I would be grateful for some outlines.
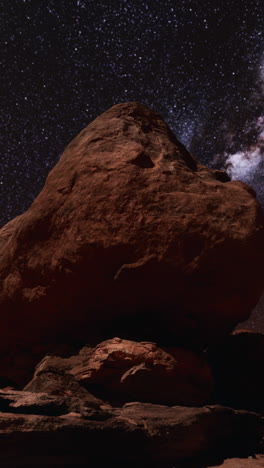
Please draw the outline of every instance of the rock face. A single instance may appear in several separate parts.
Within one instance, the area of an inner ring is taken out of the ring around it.
[[[264,456],[259,454],[257,455],[251,456],[244,458],[233,458],[225,460],[223,464],[215,466],[210,465],[208,468],[263,468],[264,466]]]
[[[83,466],[142,466],[192,468],[205,467],[207,459],[219,464],[222,457],[252,455],[255,449],[263,450],[263,417],[246,409],[263,410],[262,400],[263,386],[257,376],[263,366],[264,346],[262,337],[243,333],[226,338],[221,349],[222,336],[247,317],[263,290],[262,267],[264,259],[264,217],[251,189],[240,182],[231,182],[223,172],[210,170],[197,162],[176,139],[158,114],[136,102],[116,105],[93,122],[68,146],[56,167],[51,171],[43,190],[27,212],[7,224],[0,232],[0,386],[5,388],[0,391],[0,465],[12,467]],[[206,360],[205,346],[214,371],[216,386],[214,395],[217,400],[233,405],[235,409],[217,405],[196,407],[209,403],[214,384],[210,366]],[[25,386],[23,390],[12,389],[10,381]],[[48,352],[38,365],[32,378],[35,363]],[[258,405],[247,405],[257,395]]]
[[[224,338],[221,342],[209,349],[209,360],[211,364],[214,376],[215,384],[215,391],[214,400],[222,404],[236,408],[264,412],[264,380],[263,376],[264,358],[264,335],[259,333],[249,332],[245,330],[240,330]]]
[[[54,385],[54,376],[65,374],[90,390],[98,393],[101,397],[117,404],[133,401],[140,401],[160,404],[192,406],[200,406],[209,402],[213,387],[213,380],[211,370],[203,356],[199,356],[188,350],[177,348],[161,349],[154,343],[143,342],[139,343],[116,338],[99,344],[95,349],[83,348],[78,355],[65,359],[55,356],[47,356],[37,367],[33,380],[26,386],[26,390],[35,391],[49,391]],[[70,387],[64,383],[64,387]]]
[[[0,327],[1,331],[0,350],[2,354],[1,375],[10,374],[9,353],[38,353],[35,346],[50,349],[55,342],[95,342],[118,335],[124,338],[179,342],[203,345],[247,318],[263,289],[262,267],[264,259],[264,221],[261,209],[249,187],[239,182],[231,182],[219,171],[215,172],[199,164],[176,139],[158,114],[137,103],[126,103],[115,106],[96,119],[70,143],[56,166],[51,172],[42,191],[27,212],[0,230]],[[14,366],[14,375],[26,365],[26,356],[24,366]]]
[[[93,466],[98,467],[107,466],[119,466],[120,462],[132,468],[135,463],[140,467],[151,466],[160,467],[171,466],[185,458],[185,462],[176,467],[200,466],[197,460],[192,465],[186,464],[186,460],[191,462],[195,457],[206,457],[217,453],[217,458],[240,452],[238,444],[243,443],[243,453],[249,453],[257,447],[263,428],[263,423],[257,414],[233,410],[219,406],[211,406],[204,408],[171,407],[137,402],[126,404],[121,409],[101,406],[96,410],[88,405],[80,411],[67,412],[70,406],[70,398],[64,402],[64,411],[60,399],[51,398],[47,393],[37,397],[29,392],[12,392],[6,390],[6,398],[13,401],[12,405],[3,408],[2,401],[5,395],[3,390],[0,397],[0,460],[1,466],[18,468],[32,466],[45,467],[74,466]]]
[[[169,389],[159,386],[159,380],[165,379],[165,384],[169,386],[168,376],[170,372],[178,377],[179,383],[188,377],[194,388],[198,385],[197,376],[202,374],[200,369],[202,361],[185,350],[170,350],[158,349],[154,343],[136,343],[115,339],[102,343],[93,349],[88,347],[81,349],[79,353],[68,357],[48,356],[40,362],[36,369],[34,377],[22,391],[10,387],[0,390],[0,466],[18,468],[36,466],[43,468],[64,466],[75,467],[83,467],[92,466],[101,468],[106,465],[112,467],[126,466],[132,468],[136,465],[142,467],[168,468],[172,466],[179,468],[203,468],[220,463],[225,457],[236,456],[249,456],[262,449],[264,428],[263,419],[260,414],[233,409],[217,405],[210,405],[203,407],[170,406],[136,401],[116,406],[105,398],[110,386],[113,393],[117,392],[116,401],[119,396],[121,383],[116,376],[124,377],[125,366],[128,372],[140,363],[154,370],[154,378],[152,383],[157,389],[145,388],[149,393],[149,400],[157,398],[159,390],[161,399],[164,393],[167,398]],[[91,378],[100,384],[103,398],[96,397],[92,390],[97,389],[91,385]],[[141,384],[141,396],[147,381],[142,377]],[[208,372],[208,367],[204,366],[204,378]],[[177,389],[174,381],[175,387],[170,390],[177,394]],[[190,371],[195,364],[198,369]],[[155,374],[155,369],[159,370],[159,374]],[[186,387],[186,392],[190,392],[190,388]],[[136,391],[140,388],[138,381]],[[189,362],[189,369],[185,368]]]

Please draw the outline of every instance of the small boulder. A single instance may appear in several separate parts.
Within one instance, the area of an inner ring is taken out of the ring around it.
[[[103,398],[118,403],[128,401],[141,401],[171,405],[180,404],[192,406],[199,406],[209,401],[213,386],[212,374],[203,354],[198,354],[183,348],[160,348],[155,343],[147,342],[136,342],[115,338],[101,343],[92,350],[88,348],[83,348],[78,355],[67,359],[54,356],[48,356],[37,366],[34,378],[31,383],[27,385],[26,389],[32,389],[34,384],[42,378],[45,382],[45,374],[49,380],[51,374],[65,372],[80,384],[95,392]]]

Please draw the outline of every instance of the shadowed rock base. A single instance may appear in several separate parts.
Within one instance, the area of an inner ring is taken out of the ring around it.
[[[245,455],[251,453],[260,437],[262,425],[259,415],[217,406],[201,408],[171,407],[140,403],[130,403],[121,408],[113,408],[101,406],[96,410],[90,407],[82,408],[81,413],[73,412],[58,416],[42,416],[35,414],[31,405],[31,414],[23,414],[0,413],[0,466],[21,467],[33,465],[40,467],[75,466],[120,466],[123,462],[127,466],[149,466],[166,467],[176,463],[176,466],[192,466],[195,457],[196,466],[206,466],[203,458],[235,455],[241,451],[240,443]]]

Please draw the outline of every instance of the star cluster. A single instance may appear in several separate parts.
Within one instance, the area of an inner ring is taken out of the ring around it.
[[[231,176],[252,183],[257,191],[260,200],[264,202],[263,133],[264,123],[264,8],[262,0],[237,1],[205,0],[201,3],[195,0],[13,0],[1,0],[1,90],[2,96],[0,169],[0,225],[27,209],[42,187],[48,172],[58,159],[66,144],[90,121],[115,103],[127,101],[139,101],[160,112],[179,138],[196,157],[210,166],[227,168]]]

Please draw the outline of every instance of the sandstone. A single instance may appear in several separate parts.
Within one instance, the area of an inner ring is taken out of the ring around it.
[[[64,400],[66,399],[71,401],[71,405],[88,405],[96,409],[105,404],[105,401],[98,398],[89,392],[82,386],[69,374],[65,374],[58,369],[55,371],[49,371],[40,373],[34,376],[32,380],[25,386],[24,391],[28,392],[40,394],[44,393],[50,396],[60,398]]]
[[[90,464],[97,467],[107,466],[132,466],[136,463],[139,467],[152,466],[188,466],[184,463],[189,461],[194,468],[200,466],[199,459],[216,453],[217,457],[230,455],[236,456],[242,444],[244,453],[257,447],[263,427],[259,416],[253,413],[237,411],[219,406],[213,406],[202,408],[169,407],[144,403],[129,403],[123,407],[109,409],[107,420],[103,415],[103,411],[82,417],[77,411],[59,416],[49,416],[34,414],[13,414],[9,412],[0,412],[0,466],[17,467],[36,466],[41,467],[56,466],[86,466]]]
[[[35,391],[34,387],[32,387],[32,391],[28,390],[20,391],[9,388],[6,388],[0,391],[0,411],[8,413],[21,414],[30,414],[50,416],[58,416],[72,412],[77,413],[86,418],[95,419],[99,418],[103,420],[108,418],[108,410],[112,408],[108,403],[98,399],[84,389],[82,393],[78,392],[73,394],[65,387],[64,395],[54,395],[53,390],[45,392]]]
[[[250,188],[241,182],[230,181],[221,173],[213,171],[199,164],[178,141],[158,114],[138,103],[126,103],[115,106],[96,119],[71,142],[48,177],[45,186],[28,211],[5,226],[0,232],[0,283],[1,375],[15,380],[20,369],[20,384],[24,373],[35,364],[41,352],[32,359],[28,356],[36,345],[51,349],[57,343],[96,343],[117,335],[127,339],[152,340],[165,344],[172,343],[203,347],[247,318],[263,289],[262,267],[264,259],[264,220],[262,211]],[[22,364],[15,365],[22,351],[27,354]],[[9,366],[9,354],[14,355],[14,366]]]
[[[13,389],[4,389],[0,391],[0,411],[27,414],[37,414],[51,416],[56,416],[68,413],[69,411],[70,398],[69,397],[67,402],[66,399],[62,397],[49,395],[45,393],[35,393],[24,391],[17,391]]]
[[[212,466],[213,465],[211,465],[206,468],[263,468],[264,466],[264,455],[260,454],[256,455],[242,458],[230,458],[226,459],[223,463]]]
[[[72,376],[76,381],[90,390],[95,391],[103,398],[117,403],[129,401],[141,401],[171,405],[199,406],[209,402],[213,387],[213,380],[211,370],[203,354],[198,354],[183,348],[159,348],[155,343],[147,342],[136,342],[115,338],[101,343],[93,349],[89,348],[83,348],[78,355],[67,358],[62,358],[55,356],[46,356],[37,367],[33,379],[26,387],[27,391],[37,387],[43,391],[50,391],[54,383],[54,376],[64,373]]]

